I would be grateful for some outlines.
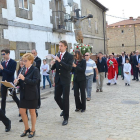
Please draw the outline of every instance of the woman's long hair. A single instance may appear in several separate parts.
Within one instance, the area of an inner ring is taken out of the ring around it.
[[[78,60],[81,61],[82,59],[82,55],[80,51],[78,50],[75,51],[75,56],[76,58],[78,54]]]

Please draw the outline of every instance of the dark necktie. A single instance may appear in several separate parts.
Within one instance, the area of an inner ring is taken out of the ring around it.
[[[5,65],[5,69],[7,66],[8,60],[7,62],[6,60]]]
[[[25,74],[26,75],[28,71],[28,69],[27,67]]]
[[[61,61],[62,57],[62,52],[59,58]]]

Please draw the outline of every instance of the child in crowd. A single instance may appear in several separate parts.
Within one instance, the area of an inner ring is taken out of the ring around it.
[[[126,62],[124,65],[124,66],[123,70],[124,74],[125,85],[128,86],[126,85],[130,86],[131,72],[131,64],[129,63],[129,59],[127,57]]]

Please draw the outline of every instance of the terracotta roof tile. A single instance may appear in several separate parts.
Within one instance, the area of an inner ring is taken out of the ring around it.
[[[108,27],[122,26],[129,25],[140,24],[140,18],[138,17],[137,19],[133,19],[125,20],[112,24],[108,25]]]

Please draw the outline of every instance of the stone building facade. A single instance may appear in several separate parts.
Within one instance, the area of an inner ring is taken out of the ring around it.
[[[140,17],[133,19],[133,17],[130,17],[129,20],[124,20],[117,23],[112,24],[107,26],[107,39],[108,39],[107,43],[107,47],[108,53],[112,53],[113,52],[117,54],[121,54],[122,51],[124,51],[128,54],[133,51],[140,50],[140,21]]]
[[[87,14],[92,14],[93,16],[93,18],[86,20],[83,21],[83,29],[84,39],[84,43],[93,46],[92,51],[93,54],[95,54],[101,51],[101,52],[106,53],[106,39],[107,41],[106,34],[106,17],[105,13],[108,9],[96,0],[81,0],[81,9],[82,16],[89,15]]]

